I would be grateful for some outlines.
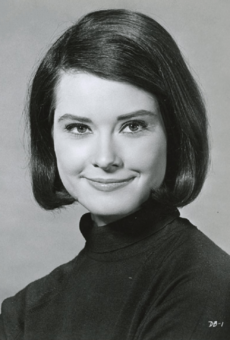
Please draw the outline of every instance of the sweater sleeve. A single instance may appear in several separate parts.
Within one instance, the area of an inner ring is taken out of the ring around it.
[[[25,309],[25,300],[26,290],[23,290],[17,294],[13,297],[7,299],[3,301],[0,319],[0,333],[1,335],[0,340],[4,339],[11,340],[18,338],[20,339],[19,335],[24,333],[23,332],[24,326],[24,322],[23,318]]]
[[[4,328],[2,316],[0,314],[0,340],[7,340]]]
[[[157,299],[150,301],[149,307],[143,319],[138,331],[135,340],[173,340],[177,339],[182,340],[225,340],[229,339],[230,333],[230,267],[229,256],[216,246],[201,233],[199,231],[195,233],[196,240],[194,241],[192,236],[187,239],[182,236],[180,243],[178,242],[175,252],[170,254],[167,260],[167,265],[162,265],[160,277],[159,292]]]
[[[199,287],[199,282],[192,282],[188,285],[186,282],[186,287],[177,287],[174,292],[157,306],[152,306],[146,316],[139,330],[138,335],[134,340],[173,340],[177,339],[190,340],[225,340],[229,339],[230,329],[230,303],[229,292],[226,292],[226,287],[221,287],[224,289],[215,292],[212,291],[208,292]]]
[[[15,295],[15,296],[5,299],[2,304],[0,319],[0,340],[18,340],[23,339],[24,335],[26,321],[28,312],[37,306],[38,306],[46,303],[52,299],[62,288],[68,278],[71,274],[76,262],[76,258],[69,262],[65,264],[58,267],[46,276],[38,280],[31,283],[26,287]]]

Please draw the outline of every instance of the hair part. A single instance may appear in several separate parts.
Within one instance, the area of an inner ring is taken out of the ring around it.
[[[179,207],[186,205],[195,199],[203,186],[207,171],[209,159],[209,152],[207,132],[207,121],[205,109],[198,87],[185,63],[178,47],[168,32],[154,20],[143,14],[124,10],[103,10],[88,14],[65,32],[51,47],[42,61],[34,77],[30,91],[29,112],[31,151],[31,167],[33,191],[36,200],[44,209],[53,209],[75,202],[74,198],[70,196],[63,185],[58,172],[52,136],[52,129],[55,106],[55,89],[59,80],[61,72],[77,71],[90,73],[102,78],[131,84],[148,92],[157,98],[167,134],[167,165],[165,178],[160,188],[153,192],[154,199],[168,205]]]

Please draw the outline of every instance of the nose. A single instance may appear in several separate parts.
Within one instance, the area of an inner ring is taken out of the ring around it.
[[[122,166],[122,160],[120,156],[114,141],[113,141],[112,137],[108,136],[103,136],[98,138],[97,142],[95,144],[93,159],[93,163],[94,167],[98,167],[106,171],[113,171],[118,168]]]

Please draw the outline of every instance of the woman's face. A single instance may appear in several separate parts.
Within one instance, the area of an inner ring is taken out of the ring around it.
[[[103,225],[123,217],[137,210],[143,202],[149,198],[152,189],[158,189],[164,178],[166,167],[166,154],[167,144],[164,126],[156,98],[144,91],[130,84],[102,79],[94,75],[85,73],[66,73],[62,72],[56,90],[56,106],[54,118],[53,133],[54,145],[57,161],[58,170],[62,181],[68,192],[86,208],[91,212],[93,218],[98,225]]]

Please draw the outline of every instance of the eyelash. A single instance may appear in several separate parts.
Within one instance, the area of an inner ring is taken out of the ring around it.
[[[66,124],[65,128],[68,132],[78,135],[83,135],[86,133],[79,133],[81,132],[77,133],[71,131],[76,128],[77,128],[77,129],[81,127],[85,128],[89,130],[91,129],[86,125],[81,123],[72,123],[67,125]]]
[[[131,120],[133,121],[126,122],[122,127],[122,131],[128,126],[135,125],[139,125],[140,127],[141,128],[137,130],[139,131],[133,131],[127,132],[125,133],[131,134],[135,134],[141,132],[146,129],[147,129],[148,125],[148,123],[144,121],[138,120]]]
[[[86,125],[81,123],[72,123],[65,126],[65,130],[76,135],[85,135],[91,133],[92,130]],[[126,132],[123,133],[130,134],[136,134],[143,131],[143,130],[147,129],[148,125],[148,123],[144,121],[138,120],[132,120],[122,125],[121,131],[124,131],[126,127],[130,127],[132,125],[137,125],[141,128],[136,131],[132,131]],[[88,130],[91,132],[84,132],[82,133],[78,131],[78,133],[72,131],[76,128],[76,129],[83,128]]]

